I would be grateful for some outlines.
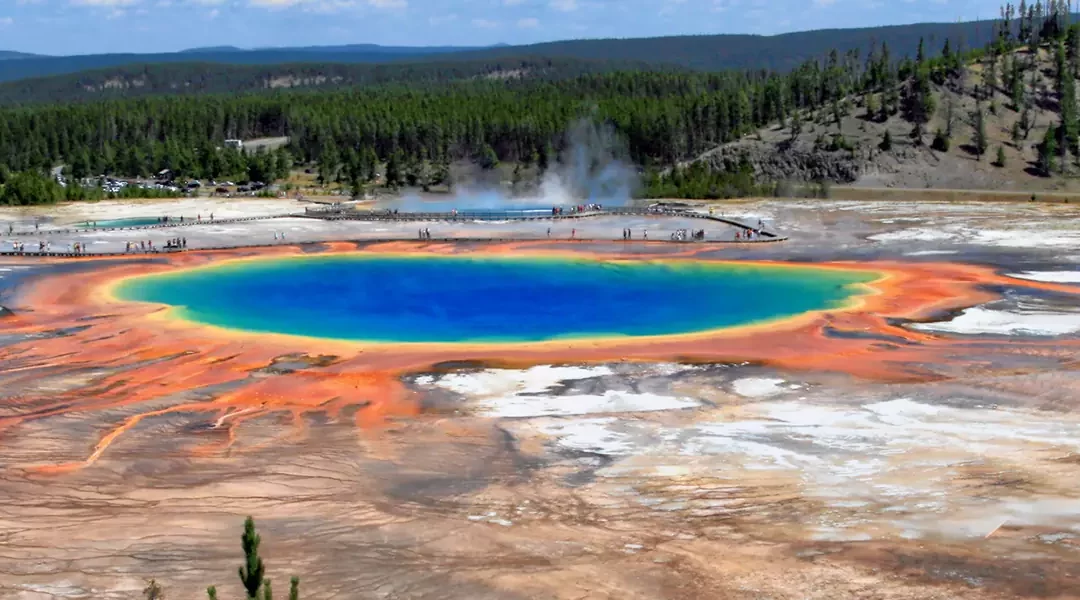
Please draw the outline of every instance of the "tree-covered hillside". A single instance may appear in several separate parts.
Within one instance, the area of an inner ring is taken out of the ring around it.
[[[675,67],[620,61],[600,61],[564,58],[505,57],[501,58],[432,62],[376,64],[339,64],[225,65],[209,63],[178,63],[140,64],[37,79],[29,79],[0,84],[0,105],[87,101],[165,95],[271,92],[277,90],[302,89],[334,89],[391,84],[426,86],[473,79],[506,79],[557,80],[604,72],[639,70],[679,70]]]
[[[380,177],[384,165],[386,185],[423,185],[444,177],[450,163],[466,159],[487,170],[504,161],[544,171],[567,148],[567,127],[583,118],[610,127],[625,150],[626,158],[653,173],[671,173],[669,180],[649,179],[656,190],[672,186],[718,194],[732,176],[749,183],[742,160],[720,160],[686,174],[670,168],[750,134],[761,139],[763,128],[792,131],[789,139],[775,142],[780,153],[808,129],[824,126],[813,143],[812,153],[854,153],[857,149],[843,135],[842,125],[830,133],[829,122],[844,123],[860,106],[864,126],[895,121],[906,126],[897,132],[920,148],[939,121],[941,89],[973,94],[979,103],[970,119],[985,124],[989,114],[1007,107],[994,105],[996,94],[1012,97],[1010,110],[1036,121],[1047,107],[1058,107],[1060,125],[1048,128],[1040,155],[1046,157],[1045,173],[1058,172],[1064,155],[1080,156],[1074,82],[1080,67],[1080,26],[1068,24],[1064,0],[1051,0],[1047,10],[1016,17],[1011,6],[988,47],[961,53],[951,39],[944,40],[936,53],[928,43],[917,45],[914,59],[899,59],[886,43],[865,54],[832,51],[824,61],[808,61],[790,72],[732,71],[722,73],[631,71],[584,74],[570,78],[479,77],[442,85],[388,83],[337,91],[283,91],[240,95],[168,96],[0,109],[0,178],[5,171],[44,171],[64,163],[78,176],[92,174],[144,176],[166,168],[184,177],[215,178],[253,167],[264,173],[281,173],[293,164],[315,165],[323,179],[338,179],[359,187]],[[289,148],[254,164],[220,148],[226,138],[290,137]],[[969,71],[994,71],[971,91]],[[986,153],[991,136],[971,141],[979,156]],[[953,125],[946,126],[932,144],[948,144]],[[887,153],[895,144],[887,138],[873,143]],[[1038,57],[1048,53],[1056,59],[1047,66]],[[1025,137],[1033,131],[1018,120]],[[948,124],[967,117],[950,114]],[[1021,54],[1022,47],[1041,49]]]

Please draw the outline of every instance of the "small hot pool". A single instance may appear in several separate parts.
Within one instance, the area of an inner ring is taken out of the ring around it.
[[[161,224],[160,217],[134,217],[108,220],[92,220],[79,223],[75,226],[87,229],[94,228],[100,229],[109,228],[119,228],[142,227]]]

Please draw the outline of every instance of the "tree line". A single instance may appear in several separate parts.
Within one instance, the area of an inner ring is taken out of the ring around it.
[[[166,169],[180,177],[215,179],[224,177],[268,181],[284,176],[293,165],[316,165],[321,179],[343,181],[358,190],[382,176],[385,184],[426,186],[446,182],[452,161],[468,160],[490,170],[504,161],[545,171],[570,145],[564,133],[570,124],[584,118],[610,125],[625,142],[629,159],[649,171],[663,171],[720,144],[732,141],[771,123],[785,123],[798,132],[802,118],[813,113],[839,118],[851,112],[853,97],[866,96],[867,110],[883,120],[901,111],[914,125],[913,137],[919,140],[935,109],[930,82],[945,82],[971,60],[987,60],[995,85],[1018,86],[1017,103],[1032,101],[1022,84],[1024,70],[1035,67],[1004,60],[1008,50],[1022,43],[1056,42],[1063,56],[1061,95],[1070,93],[1080,39],[1068,24],[1064,1],[1052,0],[1046,5],[1005,7],[997,36],[987,49],[964,49],[949,39],[932,59],[921,42],[916,57],[897,59],[885,43],[863,56],[856,50],[808,62],[788,73],[750,71],[714,73],[635,71],[583,74],[565,79],[481,78],[437,86],[390,83],[351,90],[310,92],[298,91],[226,96],[158,97],[0,109],[0,172],[44,171],[65,163],[73,176],[106,174],[142,178]],[[289,136],[289,147],[270,153],[248,154],[221,149],[224,139]],[[1075,114],[1064,115],[1055,149],[1076,146]]]
[[[835,52],[823,63],[812,61],[788,74],[764,72],[693,73],[635,71],[585,75],[558,81],[524,79],[470,81],[438,87],[387,85],[348,91],[256,94],[238,96],[165,97],[0,109],[0,164],[9,171],[44,170],[66,163],[76,176],[85,173],[139,177],[167,169],[181,176],[215,178],[258,169],[250,178],[270,179],[294,164],[317,164],[321,175],[363,183],[374,178],[376,165],[397,165],[402,177],[437,178],[451,161],[470,160],[488,168],[500,161],[547,166],[566,148],[565,129],[583,117],[611,125],[625,141],[631,161],[646,167],[665,167],[800,112],[832,106],[841,110],[848,94],[869,91],[889,91],[910,67],[893,61],[886,46],[862,60],[853,52],[841,57]],[[224,139],[290,136],[289,148],[269,157],[220,151]],[[882,111],[896,111],[899,107],[888,93]]]

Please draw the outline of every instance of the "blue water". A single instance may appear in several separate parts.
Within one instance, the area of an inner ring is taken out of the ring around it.
[[[857,291],[851,284],[870,281],[874,274],[802,268],[710,264],[702,262],[610,262],[586,259],[336,255],[247,261],[130,279],[116,290],[119,298],[173,305],[181,318],[236,329],[338,339],[396,342],[537,341],[564,338],[617,335],[640,336],[685,333],[748,324],[840,305]]]
[[[159,217],[134,217],[128,218],[108,220],[87,221],[77,224],[81,228],[109,228],[140,227],[160,224]]]

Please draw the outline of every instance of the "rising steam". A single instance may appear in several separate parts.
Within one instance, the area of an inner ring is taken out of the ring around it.
[[[407,211],[430,211],[491,209],[540,209],[594,202],[611,206],[625,205],[630,202],[640,182],[638,174],[629,158],[626,143],[610,125],[583,118],[568,129],[560,152],[535,188],[528,192],[515,194],[498,184],[483,183],[478,176],[468,183],[458,183],[453,197],[437,200],[410,195],[386,204]]]

